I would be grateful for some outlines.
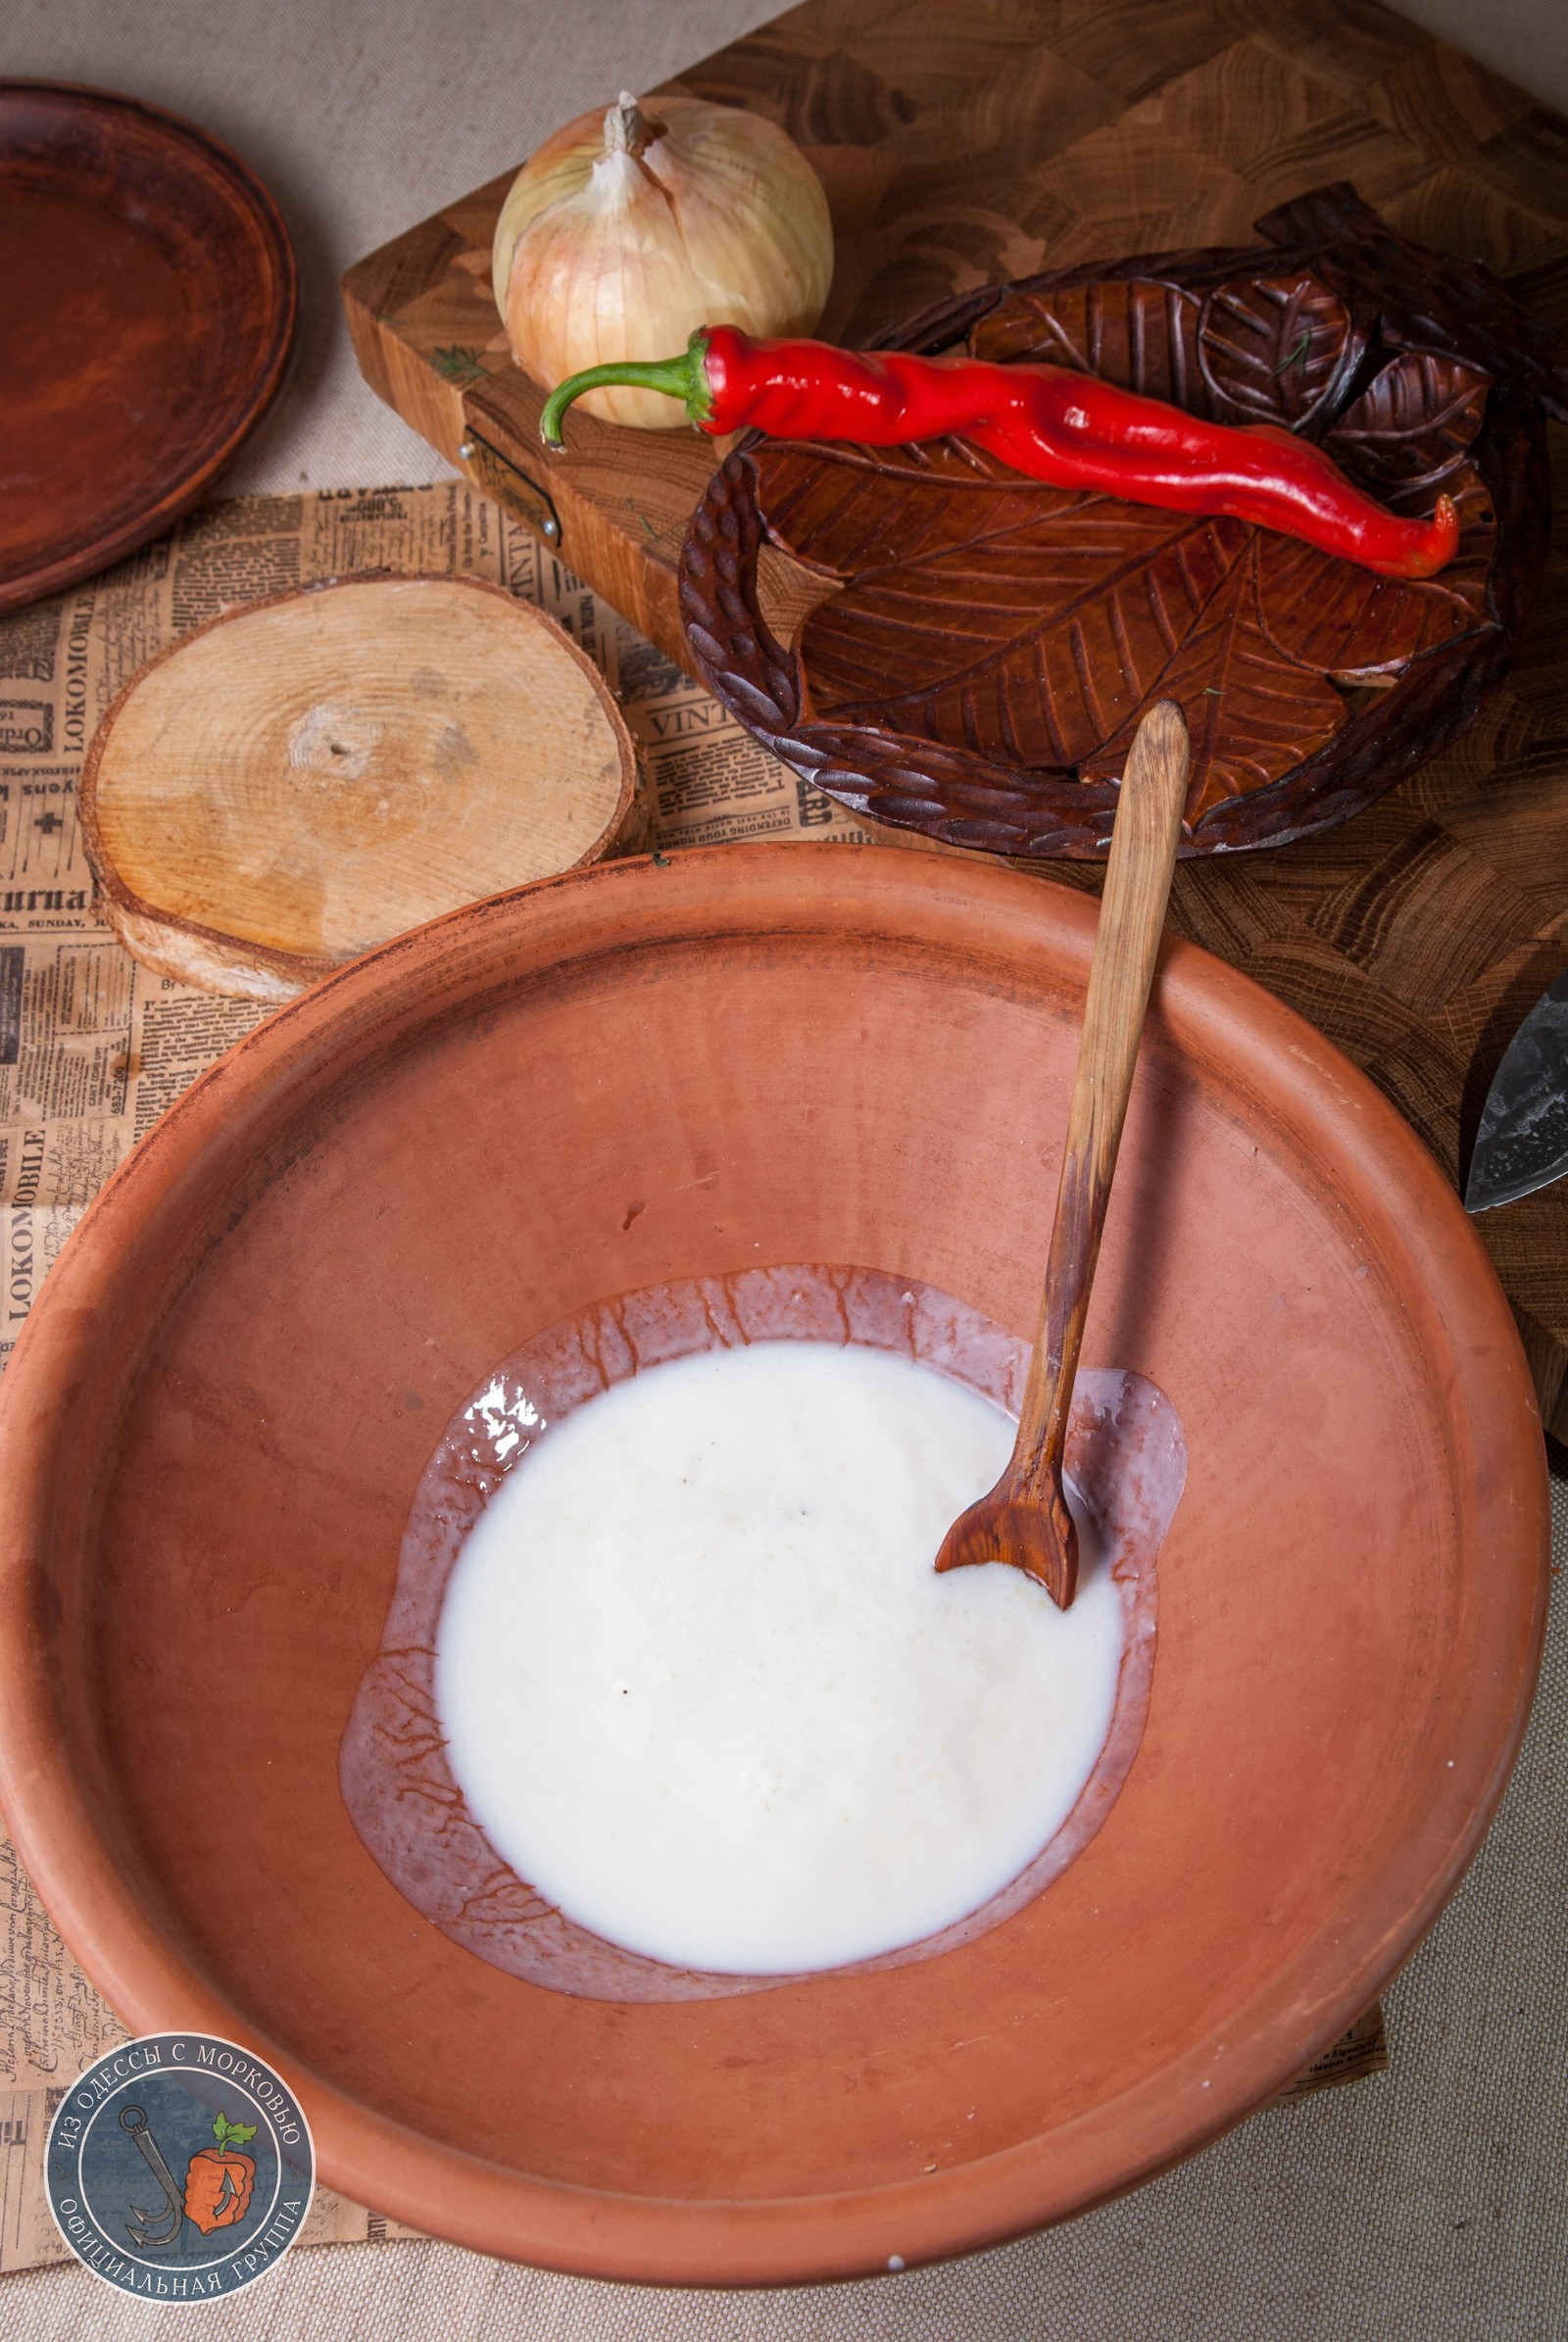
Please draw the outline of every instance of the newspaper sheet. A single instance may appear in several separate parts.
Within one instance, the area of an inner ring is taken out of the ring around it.
[[[122,686],[172,640],[223,610],[298,585],[363,571],[479,575],[546,608],[604,672],[639,748],[656,850],[754,839],[867,841],[867,829],[762,750],[703,688],[678,671],[542,545],[465,481],[413,490],[342,491],[215,502],[122,563],[63,596],[0,620],[0,1207],[5,1229],[0,1352],[2,1368],[51,1265],[93,1194],[183,1088],[270,1011],[150,975],[99,920],[76,816],[76,787],[96,724]],[[7,1842],[0,1842],[0,2272],[67,2258],[41,2188],[44,2137],[57,2096],[123,2028],[83,1976],[54,1930]],[[1376,2009],[1286,2096],[1378,2070],[1389,2061]],[[375,2241],[407,2231],[321,2189],[302,2242]]]

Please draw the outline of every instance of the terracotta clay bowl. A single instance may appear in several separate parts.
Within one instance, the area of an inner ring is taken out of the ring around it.
[[[729,1998],[632,2005],[569,1996],[508,1976],[450,1941],[397,1893],[359,1841],[338,1792],[339,1739],[384,1621],[410,1500],[455,1407],[534,1331],[604,1296],[682,1277],[821,1259],[924,1279],[1022,1334],[1030,1328],[1092,939],[1094,904],[1026,874],[905,853],[798,845],[622,862],[471,906],[355,964],[258,1029],[164,1118],[86,1214],[30,1315],[0,1407],[0,1795],[24,1859],[86,1971],[133,2027],[209,2026],[272,2056],[307,2103],[325,2178],[354,2197],[478,2249],[599,2276],[747,2285],[873,2271],[997,2241],[1075,2213],[1175,2163],[1262,2103],[1357,2017],[1431,1922],[1476,1847],[1515,1754],[1539,1659],[1547,1545],[1543,1449],[1525,1359],[1492,1269],[1431,1158],[1366,1082],[1295,1014],[1200,951],[1172,943],[1157,986],[1084,1356],[1156,1381],[1181,1411],[1190,1477],[1159,1561],[1158,1638],[1146,1730],[1124,1787],[1087,1850],[1033,1902],[981,1938],[926,1962]]]

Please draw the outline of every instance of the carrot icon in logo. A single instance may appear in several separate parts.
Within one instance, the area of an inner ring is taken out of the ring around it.
[[[250,2204],[256,2176],[255,2159],[241,2150],[256,2134],[256,2124],[229,2123],[220,2111],[213,2122],[216,2145],[199,2149],[190,2157],[184,2180],[183,2211],[204,2234],[241,2221]]]

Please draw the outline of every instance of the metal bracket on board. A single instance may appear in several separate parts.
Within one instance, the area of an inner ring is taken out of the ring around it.
[[[562,546],[561,523],[553,502],[544,490],[468,426],[459,447],[460,459],[469,467],[481,488],[558,552]]]

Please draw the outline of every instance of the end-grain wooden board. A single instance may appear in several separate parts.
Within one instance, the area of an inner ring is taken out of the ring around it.
[[[1249,243],[1255,217],[1330,179],[1347,176],[1399,229],[1442,250],[1485,260],[1528,307],[1568,328],[1568,125],[1518,90],[1368,0],[808,0],[668,85],[763,112],[787,125],[824,178],[834,215],[839,263],[823,333],[854,344],[947,293],[1079,261],[1200,244]],[[1568,961],[1568,440],[1554,427],[1558,526],[1548,580],[1513,676],[1469,736],[1347,826],[1293,847],[1179,870],[1171,912],[1178,927],[1291,1000],[1371,1074],[1458,1180],[1491,1077],[1517,1019]],[[689,516],[713,464],[712,446],[689,433],[630,434],[573,417],[571,459],[550,464],[536,441],[540,393],[511,365],[489,287],[489,242],[510,172],[410,231],[352,269],[344,290],[361,364],[372,386],[442,451],[532,525],[671,657],[682,658],[674,571]],[[1477,1221],[1515,1307],[1549,1426],[1568,1440],[1568,1182]],[[1054,874],[1081,885],[1099,880],[1059,864]]]

